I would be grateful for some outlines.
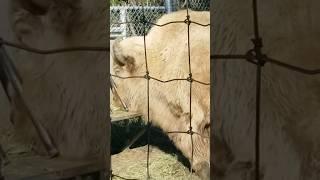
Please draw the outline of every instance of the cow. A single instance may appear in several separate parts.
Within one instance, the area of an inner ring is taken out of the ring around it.
[[[174,21],[182,21],[182,23],[174,23],[161,27],[157,26],[153,26],[145,37],[145,42],[143,36],[137,36],[131,37],[121,40],[117,39],[113,44],[111,52],[111,58],[113,62],[111,71],[120,96],[130,111],[137,112],[143,114],[143,120],[148,121],[147,80],[143,78],[136,78],[122,79],[121,77],[145,76],[147,74],[146,63],[147,58],[148,75],[156,79],[149,79],[149,120],[152,125],[159,127],[165,132],[176,131],[185,132],[189,130],[190,110],[189,104],[190,90],[190,82],[185,80],[162,83],[156,80],[185,79],[189,77],[188,54],[188,31],[187,24],[183,22],[187,17],[187,11],[183,10],[163,15],[155,24],[162,25]],[[169,137],[174,143],[190,161],[195,172],[205,179],[209,179],[209,149],[210,117],[210,86],[201,84],[193,81],[192,85],[191,102],[191,121],[192,131],[197,132],[193,134],[191,142],[190,134],[182,133],[168,133]],[[192,78],[205,83],[210,83],[210,68],[209,59],[210,51],[210,27],[190,23],[190,55]],[[189,10],[190,20],[204,25],[209,24],[209,12],[204,11],[200,12]],[[192,157],[192,140],[193,142],[193,155]]]
[[[260,180],[278,180],[282,179],[291,180],[314,180],[320,178],[320,134],[318,128],[320,124],[319,118],[320,114],[319,108],[320,104],[320,76],[304,74],[267,62],[262,68],[261,91],[260,158]],[[255,149],[255,120],[256,96],[255,92],[256,86],[256,65],[243,60],[221,60],[213,60],[212,71],[215,83],[213,87],[213,122],[211,128],[213,140],[212,146],[213,168],[213,177],[218,180],[249,180],[254,179]],[[319,8],[320,2],[315,0],[305,1],[286,1],[270,0],[268,1],[258,1],[258,11],[260,35],[263,41],[262,53],[285,63],[307,69],[315,69],[320,67],[320,63],[318,54],[320,50],[320,39],[319,34],[320,24],[315,21],[320,18]],[[254,46],[251,40],[254,36],[253,25],[252,0],[241,1],[233,0],[216,0],[212,6],[212,24],[215,29],[211,37],[211,54],[244,54]]]
[[[40,122],[48,132],[61,157],[68,159],[82,159],[94,156],[105,156],[107,144],[107,112],[108,104],[107,97],[108,93],[107,86],[107,61],[108,57],[106,52],[68,52],[56,54],[38,54],[16,49],[5,47],[14,63],[23,80],[22,89],[22,95],[36,120]],[[11,40],[20,45],[43,50],[79,46],[107,46],[107,3],[103,0],[82,1],[78,0],[64,0],[60,1],[48,0],[14,0],[4,3],[8,11],[8,30],[12,36]],[[13,125],[14,140],[31,148],[33,152],[42,155],[48,154],[25,111],[21,111],[12,105],[9,112],[0,117],[1,124],[8,124],[10,118]],[[4,94],[1,95],[2,106],[10,106]],[[1,111],[7,109],[0,107]]]

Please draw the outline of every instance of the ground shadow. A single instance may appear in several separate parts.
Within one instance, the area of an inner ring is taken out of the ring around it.
[[[116,154],[122,152],[124,147],[140,132],[144,129],[147,129],[147,127],[140,118],[131,119],[114,122],[112,123],[111,134],[111,155]],[[176,155],[179,162],[188,168],[190,168],[190,164],[187,158],[183,155],[181,151],[177,149],[173,143],[165,133],[160,129],[156,127],[150,126],[150,145],[154,146],[158,148],[166,153]],[[136,148],[147,145],[148,135],[147,131],[145,131],[142,136],[133,143],[130,147],[130,149]]]

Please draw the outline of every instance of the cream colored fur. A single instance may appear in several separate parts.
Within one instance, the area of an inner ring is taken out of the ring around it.
[[[183,23],[172,24],[162,27],[153,27],[146,37],[146,48],[149,72],[151,76],[163,80],[167,80],[175,78],[187,78],[189,74],[188,64],[187,25]],[[165,131],[187,131],[189,127],[189,82],[185,81],[175,81],[164,84],[150,79],[150,120],[154,126],[158,126]],[[124,40],[115,42],[113,46],[113,70],[116,75],[123,76],[142,76],[146,74],[146,67],[144,53],[144,44],[143,37],[131,37]],[[190,39],[191,61],[192,74],[194,79],[208,83],[210,82],[209,56],[209,36],[210,28],[192,24],[190,27]],[[210,123],[209,101],[210,87],[193,82],[192,87],[192,130],[209,137],[209,130],[204,127]],[[132,79],[122,80],[115,78],[117,84],[119,88],[119,93],[129,107],[130,111],[142,112],[147,122],[147,83],[146,79]],[[209,139],[203,138],[198,135],[193,135],[194,147],[194,169],[198,172],[208,170],[209,152]],[[190,135],[186,134],[169,134],[170,138],[183,153],[187,157],[191,160],[191,142]],[[162,16],[156,24],[162,24],[173,21],[184,21],[187,14],[185,10]],[[190,16],[191,20],[204,24],[209,24],[209,12],[200,12],[190,11]]]
[[[319,118],[320,114],[320,76],[308,76],[267,63],[263,69],[262,79],[261,116],[261,175],[263,180],[315,180],[320,178],[320,134],[319,130],[320,124]],[[254,165],[255,98],[256,70],[255,66],[245,61],[227,61],[219,60],[213,64],[217,84],[214,89],[215,95],[215,119],[212,130],[215,136],[226,144],[222,146],[213,146],[213,153],[219,149],[230,150],[229,159],[224,165],[219,154],[213,154],[215,160],[214,165],[224,170],[222,175],[217,175],[215,179],[234,180],[246,180],[253,179]],[[271,0],[269,1],[258,1],[259,24],[264,44],[263,51],[269,56],[290,64],[310,69],[320,68],[319,56],[320,48],[320,25],[317,21],[320,17],[320,2],[315,0],[303,1],[286,1]],[[250,0],[241,1],[233,0],[218,0],[213,3],[213,23],[214,31],[211,37],[211,46],[213,54],[243,54],[253,47],[250,40],[253,36],[252,13],[252,5]]]

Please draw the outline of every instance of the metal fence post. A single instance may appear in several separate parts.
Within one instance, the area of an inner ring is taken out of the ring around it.
[[[126,18],[126,14],[127,8],[125,7],[121,7],[120,10],[120,20],[122,24],[120,26],[122,30],[122,34],[121,32],[122,37],[126,37],[127,35],[127,27]]]
[[[177,0],[165,0],[165,5],[166,13],[170,13],[171,12],[176,11],[176,5],[175,7],[176,1]]]

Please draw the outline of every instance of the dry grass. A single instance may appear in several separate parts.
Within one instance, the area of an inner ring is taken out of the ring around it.
[[[160,180],[187,180],[190,176],[190,172],[188,168],[181,163],[176,155],[169,154],[164,152],[153,146],[150,146],[150,161],[149,168],[151,179]],[[146,170],[147,162],[147,146],[137,148],[133,149],[128,149],[118,154],[112,156],[112,169],[114,174],[123,177],[131,179],[146,179],[146,175],[147,169]],[[200,180],[196,175],[192,175],[192,180]],[[122,179],[114,176],[114,180]]]

